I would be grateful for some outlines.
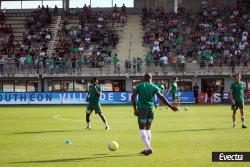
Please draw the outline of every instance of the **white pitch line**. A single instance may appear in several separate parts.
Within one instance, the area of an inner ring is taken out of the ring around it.
[[[59,115],[56,115],[52,117],[55,119],[60,120],[71,121],[80,122],[83,120],[77,119],[73,119],[61,118],[63,116]]]

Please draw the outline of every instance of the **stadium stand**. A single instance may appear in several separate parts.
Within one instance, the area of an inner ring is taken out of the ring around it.
[[[37,70],[32,70],[32,67],[43,68],[44,73],[48,73],[75,72],[75,69],[81,70],[82,67],[89,68],[98,68],[102,69],[106,64],[116,64],[113,57],[118,57],[111,51],[114,51],[119,41],[118,31],[122,32],[126,21],[126,8],[120,10],[119,12],[117,8],[112,11],[96,11],[92,12],[90,7],[83,7],[81,11],[77,10],[73,10],[60,16],[56,15],[57,11],[55,7],[53,14],[50,12],[48,7],[43,7],[43,6],[30,13],[26,13],[27,17],[17,15],[13,17],[7,17],[6,23],[13,27],[14,31],[13,35],[15,40],[9,41],[7,47],[3,47],[1,51],[8,55],[9,61],[6,60],[6,69],[12,69],[12,67],[21,68],[22,73],[24,69],[27,73],[37,72]],[[5,46],[5,41],[1,44]]]
[[[35,9],[11,10],[1,10],[0,17],[0,75],[4,81],[0,81],[0,85],[11,78],[22,77],[20,78],[31,77],[40,82],[44,79],[45,90],[49,91],[50,80],[71,80],[78,79],[72,85],[82,83],[77,81],[94,76],[110,77],[120,84],[122,79],[120,90],[125,90],[125,81],[129,86],[126,90],[132,90],[131,85],[136,83],[139,77],[146,72],[151,72],[160,79],[170,78],[177,75],[190,82],[190,78],[195,78],[191,82],[197,82],[200,87],[203,80],[209,81],[209,77],[222,77],[230,77],[235,72],[240,72],[248,76],[250,72],[249,67],[249,37],[250,21],[248,10],[243,10],[243,4],[237,4],[233,1],[221,1],[219,6],[209,3],[196,4],[196,0],[185,2],[177,8],[177,13],[173,12],[174,1],[160,1],[154,2],[136,0],[133,8],[127,8],[126,5],[120,6],[115,5],[111,8],[93,8],[83,4],[81,8],[70,8],[66,5],[63,9],[56,6],[52,8],[41,6]],[[192,85],[188,84],[186,89],[191,89]],[[227,78],[225,82],[231,80]]]
[[[154,66],[162,66],[160,67],[171,66],[174,68],[178,67],[180,71],[184,70],[187,61],[197,61],[201,70],[208,66],[208,70],[212,70],[214,66],[222,67],[223,66],[229,66],[233,73],[235,70],[235,66],[243,65],[246,69],[250,59],[249,55],[248,32],[250,24],[249,23],[249,18],[247,14],[240,13],[237,9],[232,9],[228,8],[220,9],[213,7],[203,6],[198,13],[185,12],[185,8],[180,8],[177,13],[165,13],[158,8],[154,11],[148,11],[145,7],[142,11],[142,23],[145,34],[143,38],[144,44],[148,46],[151,51],[146,56],[146,62],[148,66],[154,63]]]

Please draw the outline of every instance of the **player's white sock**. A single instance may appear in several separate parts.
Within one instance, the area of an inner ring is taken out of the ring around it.
[[[245,120],[244,116],[241,116],[242,124],[243,126],[244,124],[244,120]]]
[[[150,144],[147,137],[145,130],[143,129],[144,130],[140,130],[140,134],[141,138],[143,141],[146,147],[145,151],[146,150],[150,150],[151,148]]]
[[[87,122],[87,127],[90,127],[90,122]]]
[[[151,139],[151,131],[149,130],[145,130],[149,143],[150,145]]]

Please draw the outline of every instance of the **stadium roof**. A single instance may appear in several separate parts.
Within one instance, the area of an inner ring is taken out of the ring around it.
[[[0,0],[1,4],[1,9],[5,9],[3,8],[10,9],[33,9],[38,7],[38,5],[47,5],[51,8],[57,5],[58,8],[63,8],[63,2],[65,5],[65,6],[69,6],[69,8],[75,8],[84,6],[84,4],[89,5],[91,5],[91,7],[113,7],[115,3],[119,7],[120,7],[124,4],[126,4],[127,7],[134,7],[134,0]],[[65,3],[68,3],[66,2],[70,3],[67,5]],[[32,1],[32,3],[29,2]]]

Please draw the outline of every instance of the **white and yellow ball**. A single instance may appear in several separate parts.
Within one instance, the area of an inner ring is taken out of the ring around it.
[[[117,151],[119,148],[119,144],[115,141],[110,141],[108,144],[108,149],[111,151]]]

